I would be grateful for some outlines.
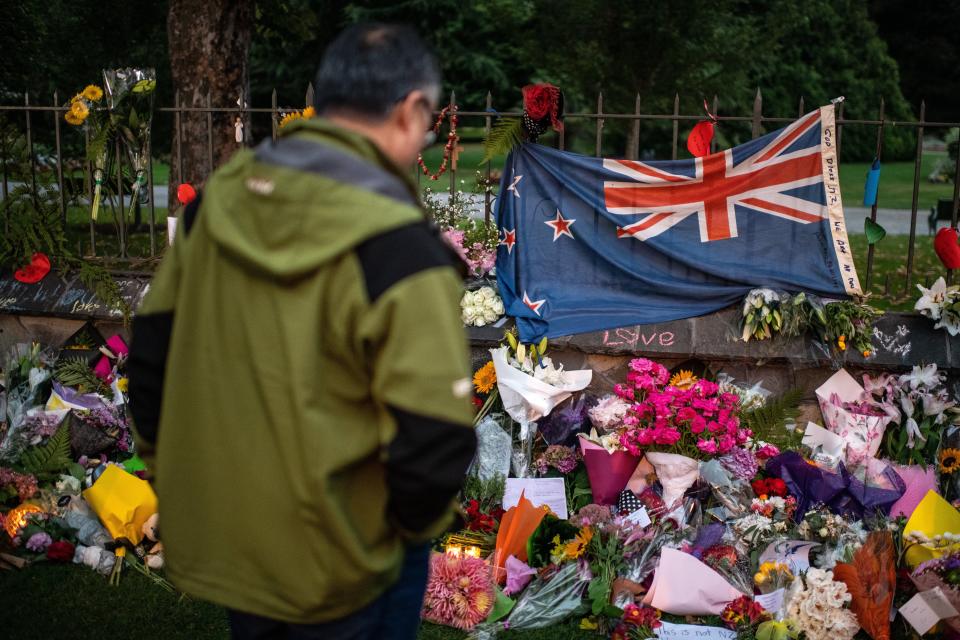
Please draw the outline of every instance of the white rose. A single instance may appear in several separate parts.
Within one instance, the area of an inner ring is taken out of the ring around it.
[[[494,322],[499,318],[499,314],[488,308],[483,314],[483,318],[486,323],[490,323]]]
[[[499,315],[503,315],[505,311],[504,305],[502,299],[498,298],[494,301],[492,309]]]
[[[486,300],[490,300],[494,298],[496,294],[492,288],[487,286],[488,287],[482,287],[478,292],[481,298]]]

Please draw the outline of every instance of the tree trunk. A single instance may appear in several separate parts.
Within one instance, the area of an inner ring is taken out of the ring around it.
[[[208,98],[213,108],[238,107],[236,112],[212,114],[211,128],[206,111],[181,113],[179,143],[175,120],[171,153],[169,206],[172,211],[177,205],[176,186],[185,181],[199,189],[213,170],[222,164],[243,145],[235,139],[235,120],[241,113],[238,98],[249,95],[248,54],[253,31],[254,9],[253,0],[170,0],[167,25],[169,54],[174,90],[179,95],[180,107],[208,107]],[[249,122],[245,122],[244,132],[249,128]]]

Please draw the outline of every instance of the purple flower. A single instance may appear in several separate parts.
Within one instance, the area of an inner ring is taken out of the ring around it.
[[[740,480],[750,480],[757,474],[759,466],[755,456],[752,452],[741,448],[735,448],[725,455],[720,460],[722,466]]]
[[[40,532],[32,535],[27,541],[25,546],[29,550],[38,553],[45,552],[47,548],[52,542],[50,535],[44,532]]]

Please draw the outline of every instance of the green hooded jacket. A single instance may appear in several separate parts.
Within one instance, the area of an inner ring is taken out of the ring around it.
[[[293,623],[320,623],[348,615],[376,599],[397,577],[406,540],[426,540],[442,532],[452,521],[452,502],[476,448],[471,419],[468,349],[458,307],[462,286],[453,255],[426,220],[413,183],[367,139],[319,118],[286,126],[280,140],[242,151],[212,176],[200,197],[185,210],[176,237],[135,317],[129,369],[131,405],[140,443],[153,464],[168,575],[185,592],[236,610]]]

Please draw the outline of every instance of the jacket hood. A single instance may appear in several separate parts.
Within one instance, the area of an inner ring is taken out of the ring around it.
[[[273,278],[292,279],[302,277],[375,235],[425,219],[414,183],[384,156],[369,139],[338,127],[323,119],[310,119],[289,124],[278,141],[266,141],[253,150],[243,150],[212,176],[204,192],[198,222],[222,251],[246,267]]]

